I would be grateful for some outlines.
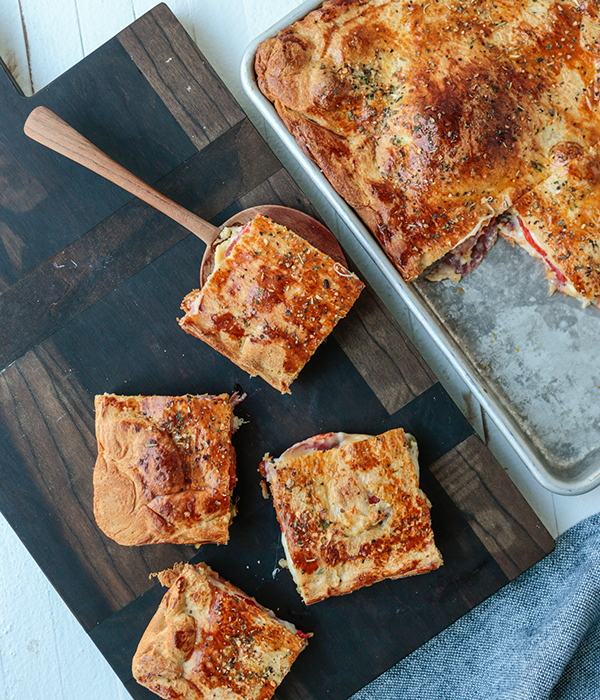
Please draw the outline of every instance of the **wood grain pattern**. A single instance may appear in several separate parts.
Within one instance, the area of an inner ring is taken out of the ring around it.
[[[18,534],[31,543],[45,531],[44,545],[37,553],[38,561],[51,580],[59,589],[85,627],[89,629],[100,619],[122,607],[140,592],[139,580],[147,581],[149,574],[159,566],[170,566],[174,561],[192,556],[194,547],[176,547],[169,553],[167,549],[120,548],[102,535],[95,523],[92,510],[92,492],[91,475],[96,455],[96,443],[93,428],[93,398],[88,395],[49,342],[45,347],[30,351],[0,374],[0,421],[4,434],[10,437],[10,453],[3,449],[2,494],[2,510],[10,521],[16,523]],[[29,517],[13,518],[10,511],[19,503]],[[77,571],[77,576],[71,580],[70,571]]]
[[[553,539],[541,524],[518,490],[481,440],[475,434],[446,454],[431,467],[432,473],[465,515],[471,527],[510,580],[517,576],[554,548]]]
[[[0,250],[0,276],[11,286],[110,216],[133,198],[129,194],[27,138],[23,132],[23,125],[29,112],[40,104],[47,106],[108,154],[147,182],[156,183],[196,153],[197,149],[169,112],[118,42],[113,40],[85,60],[76,70],[29,99],[3,93],[0,102],[2,125],[0,132],[0,181],[6,206],[2,208],[0,218],[19,242],[21,249],[21,268],[12,267]]]
[[[206,245],[210,245],[217,237],[218,229],[174,202],[126,169],[98,148],[50,110],[43,106],[39,106],[32,111],[24,125],[24,132],[28,137],[79,164],[120,187],[153,207],[199,237]]]
[[[118,284],[137,272],[189,234],[186,230],[134,199],[58,253],[0,295],[0,335],[4,340],[0,349],[0,367],[4,367],[113,289]],[[280,164],[249,121],[244,120],[157,183],[159,189],[206,219],[210,219],[237,199],[240,195],[280,169]],[[243,151],[250,151],[254,157],[237,157]],[[198,276],[202,258],[198,256]],[[26,316],[28,323],[22,324]]]
[[[502,586],[508,580],[462,516],[460,511],[430,472],[426,460],[422,466],[422,486],[433,503],[432,516],[437,543],[445,559],[444,567],[430,575],[395,581],[385,581],[347,596],[331,599],[307,608],[302,604],[288,571],[272,574],[283,551],[274,511],[269,503],[247,518],[232,540],[232,546],[208,553],[201,552],[194,560],[205,560],[222,574],[299,627],[314,632],[311,641],[276,694],[280,700],[329,698],[340,700],[347,697],[430,637],[432,631],[438,631],[482,600],[482,589],[487,586]],[[164,592],[160,587],[155,587],[97,627],[91,636],[108,658],[121,679],[127,684],[132,675],[120,647],[114,645],[116,638],[123,647],[133,649]],[[151,696],[135,689],[133,696],[150,700]],[[256,554],[259,543],[261,555]]]
[[[117,38],[182,128],[199,149],[244,118],[244,114],[209,64],[185,32],[181,32],[181,26],[167,6],[162,2],[152,12],[145,15],[133,25],[119,34]]]
[[[361,296],[355,307],[357,322],[351,328],[347,325],[341,325],[336,329],[334,336],[359,372],[367,381],[381,402],[390,414],[394,413],[435,383],[435,377],[403,333],[382,303],[370,290],[366,290]]]
[[[255,202],[266,204],[276,204],[282,202],[287,202],[289,206],[304,212],[318,219],[317,212],[286,170],[282,168],[252,189],[247,192],[223,211],[219,218],[219,222],[227,219],[238,211],[248,208]]]

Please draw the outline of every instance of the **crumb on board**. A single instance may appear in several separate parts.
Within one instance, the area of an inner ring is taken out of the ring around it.
[[[263,498],[266,500],[270,499],[269,498],[269,493],[266,481],[263,479],[261,479],[260,484],[261,489]]]

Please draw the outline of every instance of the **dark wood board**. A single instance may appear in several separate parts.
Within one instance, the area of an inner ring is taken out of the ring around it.
[[[39,104],[46,105],[138,175],[195,212],[218,224],[237,210],[256,204],[286,204],[314,214],[310,205],[168,9],[159,5],[34,97],[19,96],[8,74],[0,73],[0,462],[0,509],[135,698],[155,697],[131,680],[130,662],[137,643],[164,592],[147,575],[182,560],[207,561],[222,575],[314,636],[279,690],[276,697],[343,700],[539,560],[554,547],[552,539],[373,292],[368,287],[353,310],[319,349],[292,388],[292,396],[282,396],[259,379],[253,379],[207,346],[182,332],[175,322],[183,296],[197,285],[203,245],[186,231],[112,185],[23,137],[22,126],[29,112]],[[446,565],[426,576],[380,584],[309,607],[303,606],[287,571],[274,572],[283,553],[272,504],[262,498],[257,467],[265,451],[276,454],[297,440],[329,429],[377,433],[399,425],[416,435],[420,447],[423,488],[432,502],[433,528]],[[236,412],[248,421],[233,438],[238,458],[238,510],[228,546],[187,547],[162,545],[126,549],[105,538],[96,526],[92,514],[92,472],[95,459],[93,396],[102,392],[175,394],[232,391],[239,384],[249,396]]]

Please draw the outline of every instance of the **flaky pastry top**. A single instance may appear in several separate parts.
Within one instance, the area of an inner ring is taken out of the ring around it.
[[[364,287],[358,277],[291,231],[262,216],[255,216],[249,227],[201,289],[191,292],[181,304],[186,315],[178,321],[185,331],[203,340],[253,376],[259,376],[283,393],[289,393],[289,387],[320,344],[348,312]]]
[[[229,396],[121,396],[105,394],[95,398],[98,456],[94,471],[94,511],[97,523],[106,535],[123,545],[137,545],[158,543],[199,544],[210,542],[224,543],[228,541],[228,529],[231,518],[231,492],[235,484],[235,453],[231,443],[233,412]]]
[[[207,565],[201,563],[196,565],[180,565],[159,574],[160,582],[169,588],[141,640],[133,660],[132,668],[135,679],[162,697],[172,700],[269,700],[298,655],[306,646],[306,635],[297,631],[293,625],[278,620],[274,615],[240,590],[220,577]]]
[[[255,63],[258,83],[304,151],[318,164],[340,194],[358,211],[405,278],[409,282],[496,215],[503,213],[550,176],[554,148],[574,143],[588,154],[600,136],[600,31],[599,4],[593,0],[438,0],[434,2],[400,2],[393,0],[332,0],[259,46]],[[559,232],[558,221],[565,221],[564,210],[554,212],[551,232]]]
[[[348,593],[386,578],[396,578],[431,571],[443,563],[435,544],[430,519],[430,502],[419,488],[417,472],[409,452],[404,431],[399,428],[377,436],[307,455],[263,462],[297,585],[305,603],[312,604],[329,596]]]

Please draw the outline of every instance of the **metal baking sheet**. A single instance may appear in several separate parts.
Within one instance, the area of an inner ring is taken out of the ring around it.
[[[577,301],[558,293],[549,297],[541,264],[522,250],[500,240],[477,269],[458,284],[448,281],[432,283],[423,280],[407,285],[361,220],[336,192],[317,166],[303,153],[271,105],[257,88],[253,64],[258,44],[304,16],[322,3],[309,0],[254,40],[245,52],[241,66],[243,87],[251,100],[356,237],[362,247],[428,332],[538,481],[553,492],[574,495],[589,491],[600,483],[600,390],[600,312],[592,307],[583,310]]]

